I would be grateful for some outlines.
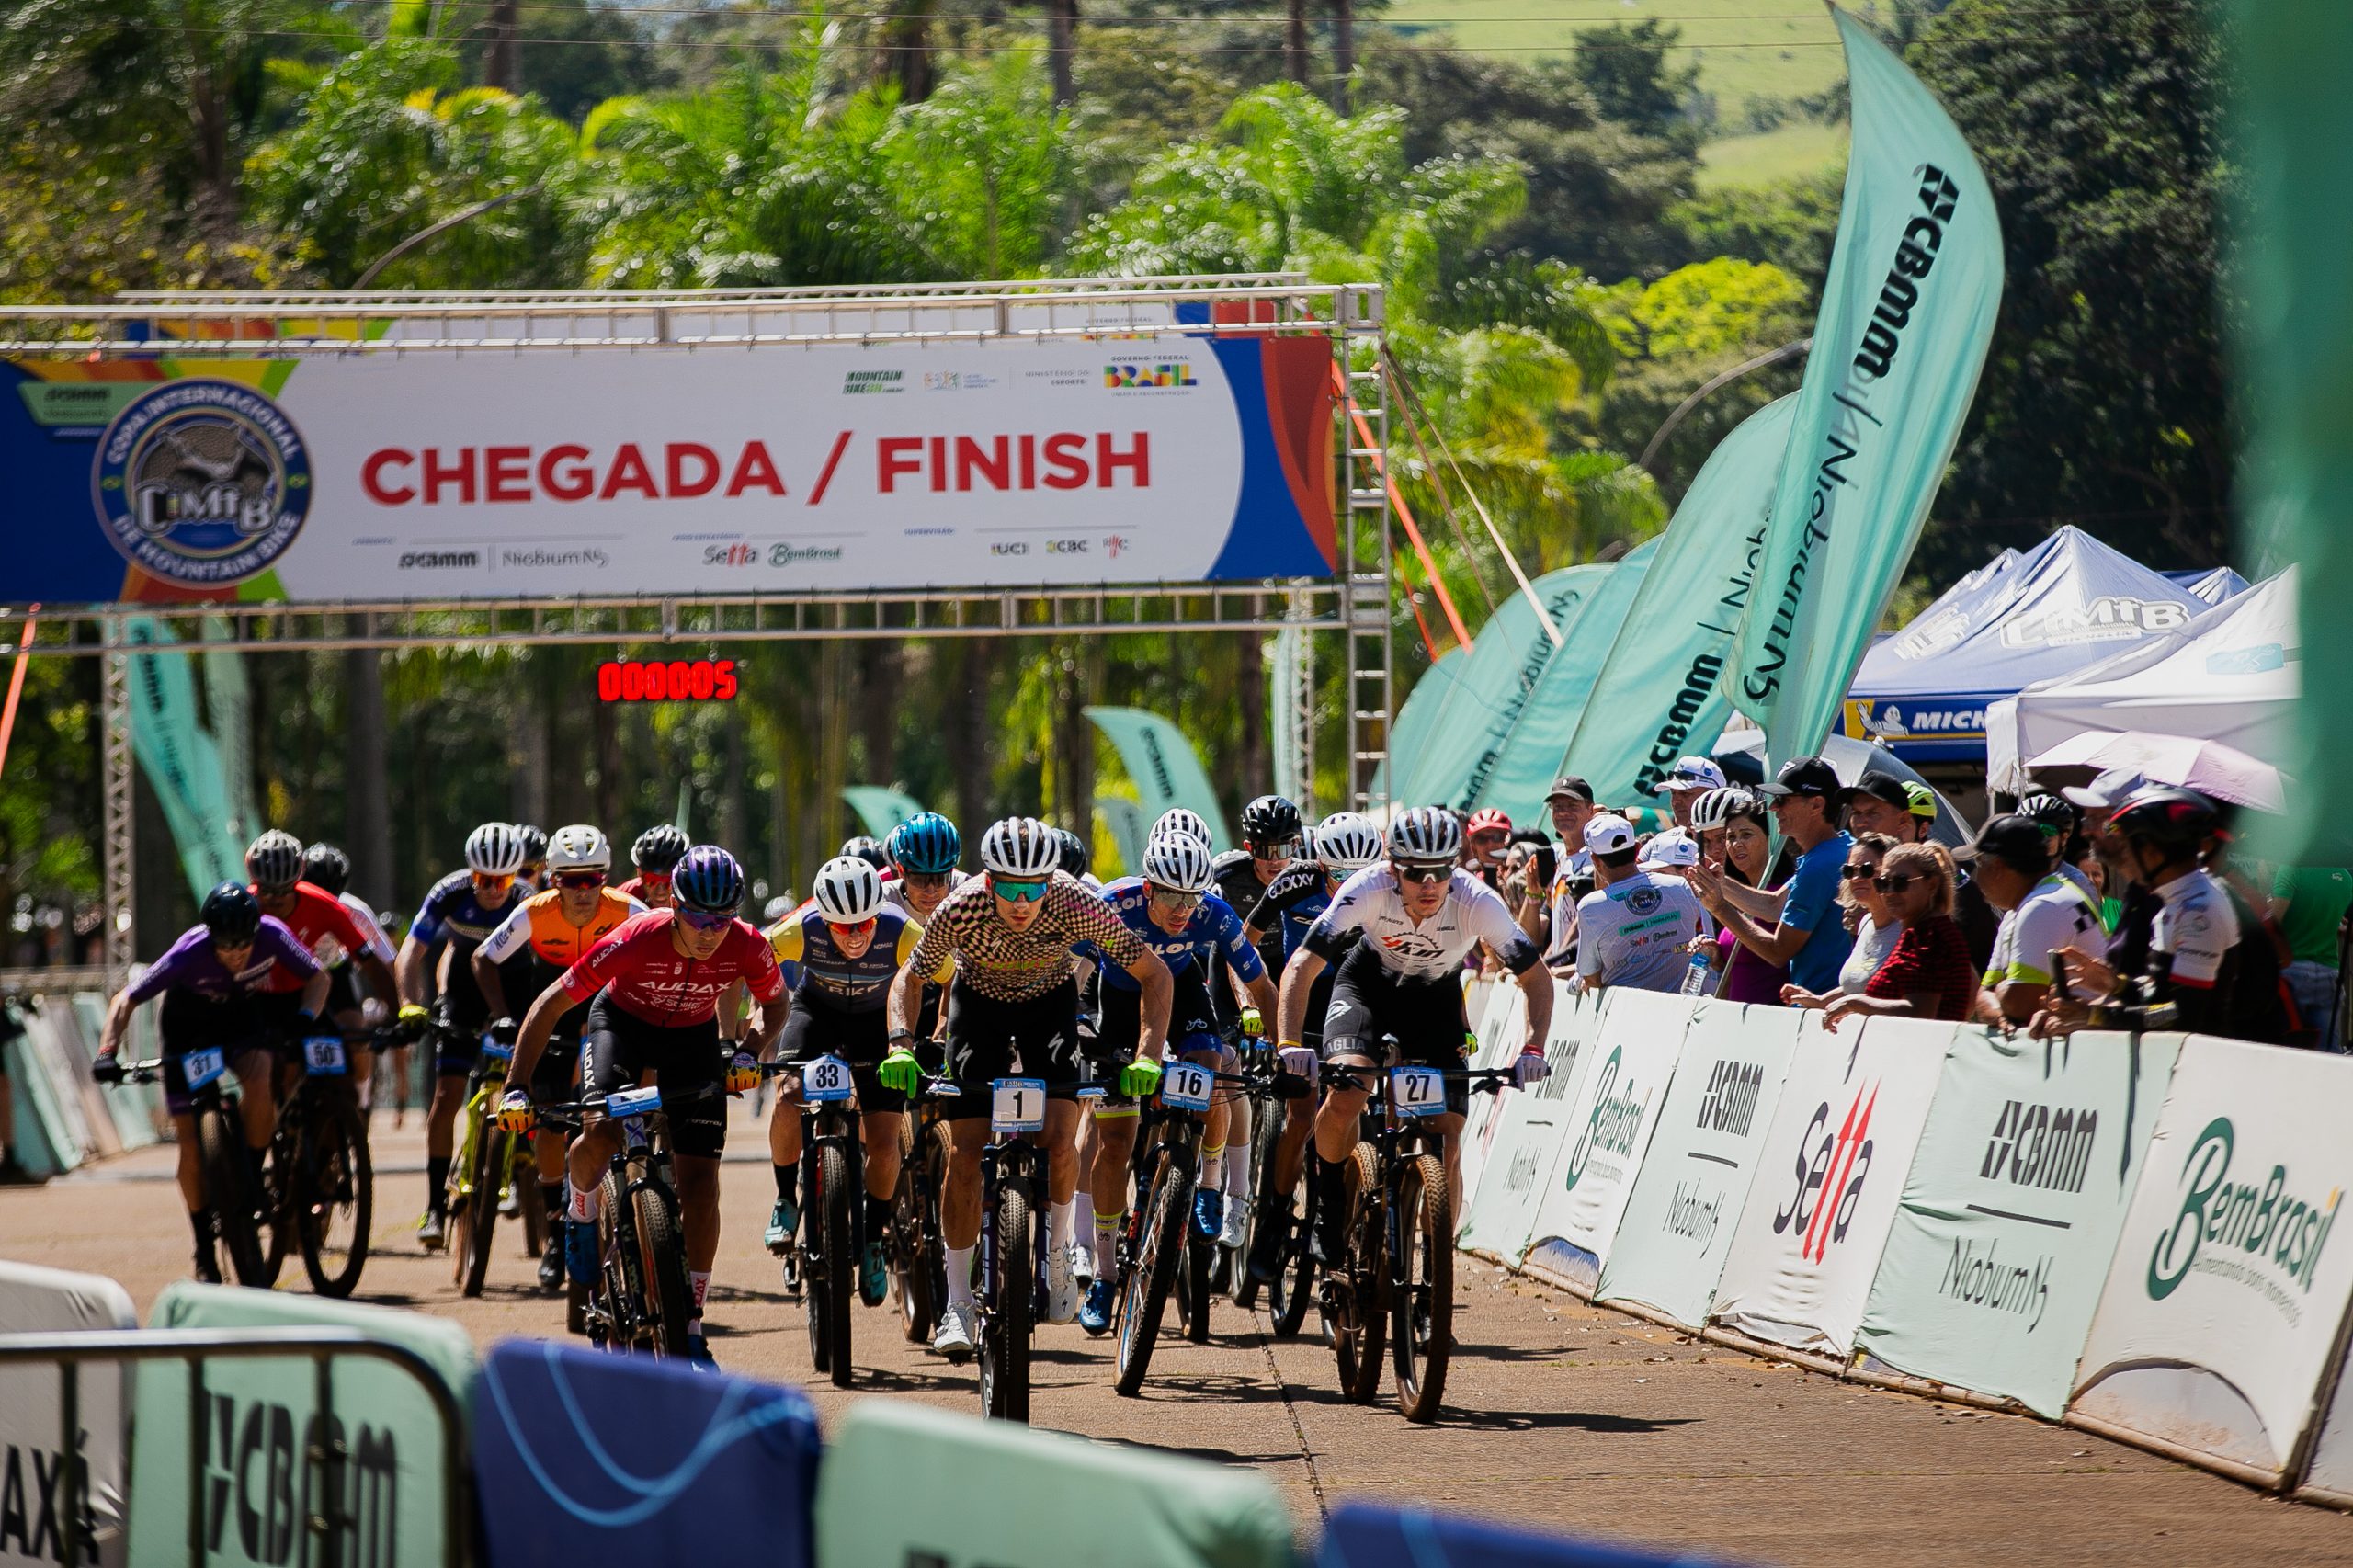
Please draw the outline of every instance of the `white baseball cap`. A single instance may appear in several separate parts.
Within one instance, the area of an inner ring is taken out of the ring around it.
[[[1664,794],[1681,790],[1709,790],[1727,787],[1727,778],[1721,767],[1710,757],[1687,756],[1678,759],[1672,769],[1653,790],[1653,794]]]
[[[1589,819],[1583,831],[1586,848],[1597,854],[1614,854],[1634,846],[1637,837],[1635,829],[1626,818],[1611,812],[1600,812]]]
[[[1699,849],[1697,844],[1683,829],[1674,828],[1655,835],[1643,844],[1637,860],[1638,867],[1645,869],[1668,867],[1689,867],[1699,863]]]

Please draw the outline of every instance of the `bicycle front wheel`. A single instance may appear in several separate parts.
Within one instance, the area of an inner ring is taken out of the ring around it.
[[[939,1250],[936,1196],[932,1190],[931,1173],[944,1167],[944,1151],[936,1164],[929,1156],[940,1135],[934,1130],[920,1145],[906,1143],[892,1204],[892,1256],[904,1335],[909,1344],[928,1344],[944,1294],[944,1261]],[[903,1126],[914,1119],[903,1117]]]
[[[318,1108],[310,1134],[304,1169],[307,1185],[306,1199],[297,1218],[304,1267],[315,1291],[322,1296],[347,1298],[356,1287],[367,1259],[372,1218],[372,1165],[363,1115],[350,1095],[330,1095]]]
[[[1137,1248],[1117,1305],[1115,1391],[1122,1395],[1134,1396],[1146,1377],[1165,1308],[1187,1243],[1193,1175],[1173,1152],[1163,1150],[1144,1200]]]
[[[1247,1156],[1254,1179],[1245,1243],[1241,1256],[1234,1261],[1232,1281],[1232,1301],[1245,1312],[1255,1307],[1260,1286],[1252,1277],[1246,1263],[1262,1244],[1264,1231],[1281,1222],[1281,1199],[1276,1192],[1277,1145],[1283,1125],[1281,1101],[1263,1100],[1256,1108]]]
[[[639,1187],[633,1195],[633,1210],[645,1286],[645,1307],[650,1317],[650,1345],[655,1355],[682,1358],[688,1353],[688,1328],[693,1315],[690,1289],[686,1268],[683,1233],[673,1197],[666,1188],[651,1183]]]
[[[996,1198],[996,1265],[994,1294],[983,1327],[981,1379],[984,1415],[1026,1425],[1029,1417],[1030,1357],[1037,1272],[1032,1197],[1027,1176],[1013,1174],[1003,1180]]]
[[[497,1220],[501,1182],[512,1161],[511,1135],[502,1129],[491,1127],[479,1131],[473,1142],[466,1176],[467,1186],[457,1221],[462,1295],[478,1299],[483,1288]]]
[[[1304,1164],[1293,1194],[1272,1202],[1262,1199],[1260,1210],[1283,1231],[1273,1248],[1274,1274],[1268,1285],[1268,1312],[1277,1337],[1292,1337],[1300,1332],[1313,1295],[1314,1265],[1310,1242],[1313,1233],[1314,1188]]]
[[[197,1116],[205,1195],[214,1213],[216,1226],[231,1266],[231,1274],[239,1284],[264,1290],[268,1287],[264,1253],[256,1227],[255,1203],[241,1119],[233,1108],[219,1104]]]
[[[1392,1298],[1392,1332],[1397,1395],[1401,1411],[1411,1420],[1427,1423],[1436,1418],[1441,1407],[1451,1345],[1452,1255],[1449,1194],[1443,1163],[1434,1155],[1421,1155],[1403,1172],[1398,1190],[1398,1254],[1391,1275],[1400,1284]]]
[[[1387,1277],[1378,1157],[1370,1144],[1359,1143],[1354,1152],[1347,1227],[1347,1256],[1328,1271],[1327,1294],[1343,1307],[1331,1329],[1343,1397],[1353,1403],[1369,1403],[1377,1392],[1387,1329]]]
[[[830,1144],[821,1151],[819,1159],[823,1245],[822,1272],[807,1305],[813,1323],[820,1316],[824,1318],[831,1381],[837,1387],[848,1387],[852,1380],[850,1307],[858,1265],[853,1256],[852,1184],[846,1152]]]

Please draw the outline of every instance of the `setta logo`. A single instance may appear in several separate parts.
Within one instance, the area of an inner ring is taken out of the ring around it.
[[[1835,1135],[1826,1131],[1833,1106],[1825,1099],[1813,1114],[1802,1137],[1795,1165],[1796,1190],[1787,1208],[1776,1210],[1773,1230],[1782,1234],[1795,1226],[1801,1234],[1801,1256],[1813,1263],[1824,1262],[1829,1244],[1845,1239],[1870,1166],[1873,1146],[1868,1133],[1879,1085],[1873,1081],[1858,1089]]]
[[[2291,1324],[2301,1322],[2302,1309],[2286,1290],[2290,1285],[2308,1294],[2341,1200],[2343,1189],[2332,1187],[2324,1203],[2315,1204],[2287,1191],[2289,1174],[2285,1165],[2274,1165],[2262,1185],[2227,1182],[2234,1154],[2235,1132],[2232,1119],[2222,1115],[2211,1120],[2193,1142],[2180,1173],[2185,1190],[2175,1221],[2156,1239],[2144,1283],[2151,1301],[2167,1299],[2192,1270],[2237,1281],[2261,1292]],[[2209,1245],[2223,1256],[2200,1256]],[[2235,1250],[2245,1261],[2227,1256]]]

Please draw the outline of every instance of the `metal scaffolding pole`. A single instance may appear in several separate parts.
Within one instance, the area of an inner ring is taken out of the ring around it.
[[[130,657],[123,650],[123,619],[118,615],[104,617],[101,664],[101,764],[102,769],[104,906],[102,943],[109,991],[124,984],[136,950],[132,888],[134,852],[133,752],[131,731],[129,680]]]

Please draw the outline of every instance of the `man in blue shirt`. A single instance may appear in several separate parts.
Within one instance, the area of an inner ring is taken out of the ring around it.
[[[1790,761],[1760,791],[1771,801],[1777,826],[1799,853],[1793,873],[1778,890],[1750,889],[1696,866],[1689,880],[1704,905],[1750,951],[1775,967],[1787,966],[1790,985],[1817,993],[1834,990],[1854,939],[1842,920],[1836,898],[1852,839],[1836,825],[1836,810],[1844,790],[1832,766],[1818,756]]]

